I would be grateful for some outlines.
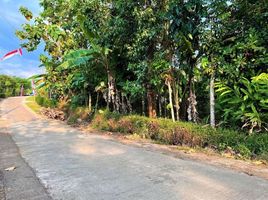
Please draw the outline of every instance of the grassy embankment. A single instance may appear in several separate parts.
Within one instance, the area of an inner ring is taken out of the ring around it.
[[[99,111],[92,119],[90,124],[95,128],[101,130],[119,133],[135,137],[149,139],[162,144],[176,145],[182,147],[188,147],[198,149],[202,148],[203,149],[208,148],[220,153],[227,152],[237,158],[244,159],[256,159],[268,162],[268,133],[257,134],[257,133],[250,135],[244,132],[220,128],[214,129],[207,126],[185,122],[172,122],[172,120],[160,118],[156,119],[150,119],[150,118],[137,115],[123,115],[106,111]],[[71,124],[77,123],[78,119],[86,120],[85,116],[89,116],[86,108],[66,109],[66,106],[64,110],[67,116],[67,121]],[[35,103],[33,97],[29,97],[26,104],[35,111],[37,112],[41,109],[37,104],[38,103],[46,108],[49,102],[36,98],[37,103]]]
[[[220,153],[227,152],[236,158],[245,159],[255,159],[268,161],[268,134],[255,134],[249,135],[243,132],[226,129],[214,129],[208,126],[200,125],[187,122],[172,122],[172,120],[160,118],[156,119],[149,119],[149,118],[137,115],[130,115],[126,116],[114,113],[103,111],[103,112],[96,114],[93,119],[91,124],[97,129],[134,135],[143,138],[151,139],[159,143],[165,144],[182,146],[194,148],[208,148]]]
[[[26,98],[25,103],[26,105],[36,113],[39,113],[41,108],[43,108],[38,104],[36,103],[35,98],[34,96],[30,96]]]

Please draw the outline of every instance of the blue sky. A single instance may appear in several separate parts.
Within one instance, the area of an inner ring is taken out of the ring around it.
[[[35,16],[39,13],[41,9],[39,5],[38,0],[0,0],[0,6],[1,4],[0,11],[0,57],[1,57],[8,52],[19,48],[22,42],[15,36],[16,29],[21,29],[21,24],[25,23],[26,21],[22,15],[18,11],[20,6],[24,6],[30,9]],[[17,55],[9,59],[0,62],[0,74],[5,74],[14,76],[23,77],[27,78],[35,74],[43,73],[44,69],[38,67],[40,64],[39,60],[39,56],[43,51],[43,47],[38,47],[40,48],[33,52],[28,52],[23,48],[23,56],[19,56]]]

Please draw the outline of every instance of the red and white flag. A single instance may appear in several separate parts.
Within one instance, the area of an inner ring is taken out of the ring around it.
[[[5,57],[1,58],[1,61],[8,59],[16,55],[18,55],[22,56],[22,49],[20,48],[16,50],[14,50],[10,52],[3,56]]]

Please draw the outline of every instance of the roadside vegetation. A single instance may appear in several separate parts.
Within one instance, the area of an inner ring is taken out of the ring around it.
[[[26,98],[25,103],[28,107],[34,111],[34,112],[39,114],[42,107],[37,103],[35,98],[34,96],[30,96]]]
[[[268,5],[265,1],[235,0],[166,0],[162,1],[118,0],[94,0],[90,1],[70,0],[63,1],[39,0],[43,10],[38,16],[33,16],[30,10],[24,7],[19,8],[21,12],[28,21],[15,33],[23,42],[21,46],[32,52],[41,44],[45,44],[45,54],[39,57],[47,73],[33,77],[36,81],[38,93],[36,100],[41,106],[60,109],[66,114],[65,119],[74,124],[82,120],[88,121],[92,120],[94,126],[101,129],[137,135],[163,143],[215,149],[217,151],[229,151],[242,157],[248,158],[267,157],[268,133],[268,23],[267,19]],[[104,113],[99,113],[100,108]]]
[[[229,156],[244,159],[254,159],[268,161],[268,135],[266,134],[256,135],[258,134],[251,135],[247,135],[242,132],[228,129],[215,129],[208,126],[186,122],[173,122],[172,120],[160,118],[156,119],[151,119],[147,117],[143,117],[138,115],[129,115],[125,116],[117,113],[112,113],[108,111],[102,111],[95,115],[91,125],[96,128],[102,130],[127,134],[135,135],[141,138],[148,139],[164,144],[184,146],[194,148],[208,148],[220,153],[224,153]]]

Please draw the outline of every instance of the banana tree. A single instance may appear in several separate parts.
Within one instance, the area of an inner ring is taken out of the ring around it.
[[[115,111],[116,107],[115,108],[116,103],[116,96],[115,98],[116,89],[114,76],[111,70],[109,60],[109,53],[111,52],[109,48],[98,46],[100,45],[94,45],[92,44],[90,48],[91,49],[83,49],[72,51],[66,55],[64,56],[62,64],[58,68],[59,70],[63,70],[77,68],[83,69],[84,68],[92,67],[92,68],[96,66],[99,67],[103,68],[106,72],[108,83],[107,103],[107,107],[111,107],[110,106],[111,103]]]

